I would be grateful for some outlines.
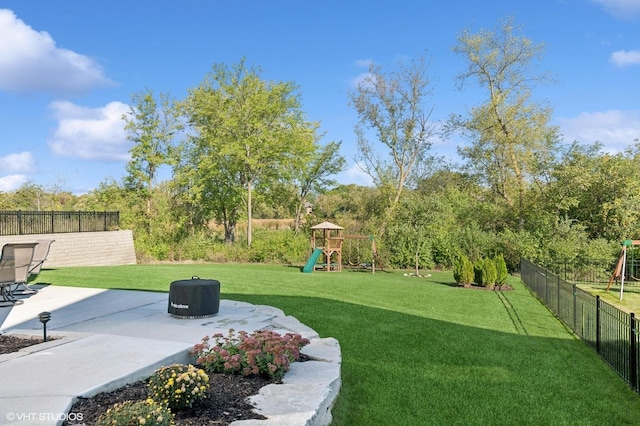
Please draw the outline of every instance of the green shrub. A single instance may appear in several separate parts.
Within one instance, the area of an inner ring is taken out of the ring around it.
[[[494,256],[494,262],[496,270],[496,284],[500,285],[505,284],[508,276],[508,272],[505,260],[502,254]]]
[[[474,278],[474,282],[478,285],[483,285],[483,276],[484,262],[483,258],[478,258],[473,264]]]
[[[97,426],[122,426],[139,425],[156,426],[173,425],[173,415],[167,406],[160,404],[150,398],[143,401],[127,401],[115,404],[99,417],[97,421]]]
[[[497,235],[497,239],[494,251],[503,254],[508,270],[513,271],[518,271],[520,267],[520,258],[523,257],[532,261],[536,261],[542,258],[541,247],[540,241],[533,235],[529,232],[525,230],[515,232],[508,229],[501,232]]]
[[[191,353],[197,357],[197,363],[203,365],[207,371],[217,373],[226,373],[247,375],[260,374],[275,378],[282,378],[288,369],[291,362],[299,359],[299,350],[305,345],[309,343],[308,339],[302,337],[298,334],[289,333],[282,335],[270,330],[259,330],[249,334],[242,330],[236,335],[234,330],[230,328],[228,336],[223,336],[220,332],[210,337],[205,336],[200,344],[195,345]],[[213,337],[213,346],[209,343]]]
[[[272,231],[268,230],[256,229],[253,235],[252,245],[248,252],[249,262],[290,264],[297,264],[304,263],[310,246],[309,241],[309,237],[305,234],[297,234],[290,230],[280,230]]]
[[[453,228],[451,236],[452,242],[454,242],[461,252],[466,254],[471,259],[476,259],[481,258],[483,253],[491,252],[494,242],[495,236],[493,233],[482,230],[478,224],[471,222]]]
[[[192,365],[176,364],[157,369],[150,378],[148,385],[148,390],[151,398],[157,402],[165,404],[173,410],[180,410],[192,406],[194,402],[201,400],[206,396],[206,392],[209,387],[209,377],[202,369],[198,369]]]
[[[465,256],[463,259],[463,265],[462,270],[461,283],[466,286],[470,286],[473,282],[474,278],[474,267],[472,262]]]
[[[472,284],[474,280],[474,267],[470,260],[464,255],[460,255],[456,257],[454,264],[454,278],[456,283],[468,286]]]
[[[446,235],[438,234],[431,239],[431,252],[434,264],[437,267],[447,269],[451,268],[459,253],[459,249],[454,241],[453,242],[448,233]]]
[[[456,258],[453,265],[453,275],[454,279],[457,284],[462,284],[463,264],[464,264],[463,255],[460,255],[456,257]]]
[[[491,288],[495,286],[497,278],[497,273],[495,264],[491,258],[488,257],[483,259],[482,274],[482,286]]]

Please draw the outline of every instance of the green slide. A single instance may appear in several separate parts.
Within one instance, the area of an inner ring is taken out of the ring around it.
[[[313,272],[316,263],[318,259],[322,252],[322,249],[318,248],[316,248],[311,255],[308,260],[302,271],[302,272],[306,273],[310,273]]]

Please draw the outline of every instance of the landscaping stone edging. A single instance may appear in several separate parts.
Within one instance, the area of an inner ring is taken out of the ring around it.
[[[268,420],[245,420],[233,422],[231,426],[286,426],[290,425],[321,426],[329,425],[332,420],[331,410],[337,398],[341,385],[340,371],[341,359],[339,343],[335,338],[317,338],[311,340],[310,344],[303,348],[302,353],[310,357],[310,361],[293,363],[283,379],[283,384],[272,384],[261,388],[258,394],[248,398],[250,404],[256,407],[254,411],[266,417]]]
[[[282,310],[270,306],[254,305],[256,311],[273,316],[269,322],[274,330],[282,333],[293,332],[309,339],[310,343],[301,349],[301,353],[309,357],[309,361],[292,363],[281,384],[270,384],[260,389],[259,394],[248,397],[248,402],[255,407],[254,411],[266,417],[266,420],[244,420],[232,422],[230,426],[328,426],[332,421],[331,411],[337,399],[341,385],[341,351],[339,343],[336,338],[320,338],[317,332],[302,323],[295,317],[285,315]]]

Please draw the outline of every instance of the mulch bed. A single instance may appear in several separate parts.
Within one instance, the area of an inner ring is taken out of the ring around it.
[[[259,376],[247,376],[220,374],[209,374],[210,386],[206,397],[188,409],[175,413],[175,425],[199,426],[210,425],[229,425],[232,421],[254,419],[265,419],[265,417],[253,412],[253,407],[245,402],[246,398],[259,392],[260,388],[276,381]],[[96,424],[98,417],[111,406],[116,403],[128,400],[143,400],[147,398],[146,381],[141,381],[123,387],[115,391],[102,393],[87,399],[81,398],[71,408],[70,413],[74,413],[76,418],[81,418],[84,424]],[[64,426],[74,424],[65,422]]]
[[[497,285],[492,288],[480,286],[474,284],[474,285],[465,286],[461,284],[455,284],[455,283],[451,286],[461,288],[477,290],[484,291],[509,291],[513,290],[512,286],[508,285],[510,284]]]
[[[252,406],[245,402],[246,398],[252,395],[256,395],[262,387],[272,383],[278,383],[280,381],[259,376],[245,376],[221,374],[209,374],[210,386],[206,398],[188,409],[175,414],[175,424],[194,426],[214,425],[225,426],[237,420],[258,419],[265,419],[265,417],[255,413]],[[140,381],[123,387],[115,391],[102,393],[90,398],[80,398],[73,406],[69,412],[76,414],[72,418],[81,419],[82,424],[90,425],[95,424],[99,416],[115,403],[131,400],[142,400],[147,398],[146,381]],[[42,343],[43,339],[31,339],[9,335],[0,335],[0,354],[7,354],[35,344]],[[73,423],[64,422],[65,426]]]
[[[19,337],[20,336],[8,335],[0,335],[0,355],[15,352],[27,347],[37,344],[42,343],[43,339]]]

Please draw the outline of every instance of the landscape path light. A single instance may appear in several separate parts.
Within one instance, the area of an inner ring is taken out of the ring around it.
[[[38,317],[40,321],[43,325],[43,337],[45,343],[47,341],[46,324],[51,318],[51,313],[46,311],[38,314]]]

